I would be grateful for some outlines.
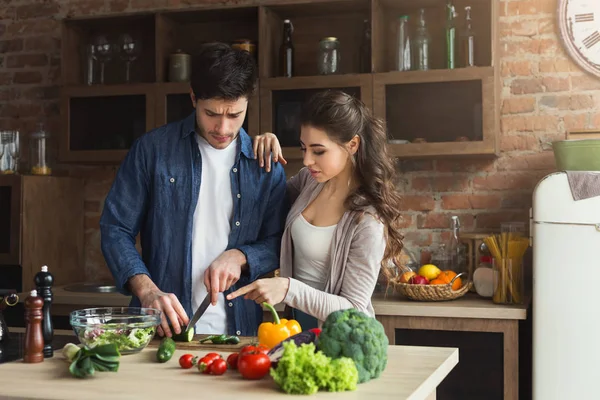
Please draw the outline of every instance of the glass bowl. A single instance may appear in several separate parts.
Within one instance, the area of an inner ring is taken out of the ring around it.
[[[129,354],[136,353],[144,349],[153,337],[161,320],[161,311],[153,308],[119,307],[110,307],[108,308],[90,308],[73,311],[70,315],[70,323],[80,342],[90,348],[100,345],[111,343],[116,343],[121,354]]]

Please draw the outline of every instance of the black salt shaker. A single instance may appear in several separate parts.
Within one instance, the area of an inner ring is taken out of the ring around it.
[[[42,330],[44,342],[43,354],[45,358],[49,358],[53,357],[52,341],[53,337],[53,326],[51,316],[51,306],[53,298],[51,288],[54,281],[52,274],[48,272],[48,266],[42,266],[41,271],[36,274],[34,279],[37,289],[37,291],[44,301],[42,313],[43,317],[42,322]]]

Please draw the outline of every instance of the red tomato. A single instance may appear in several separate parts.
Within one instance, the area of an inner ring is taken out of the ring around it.
[[[208,369],[210,374],[213,375],[220,375],[224,374],[227,369],[227,365],[226,361],[221,358],[214,360],[210,365]]]
[[[222,356],[220,354],[212,352],[207,354],[202,358],[205,358],[214,361],[214,360],[222,358]]]
[[[195,357],[191,354],[185,354],[180,357],[179,362],[179,363],[182,368],[187,369],[192,368],[195,364],[197,360],[197,357]]]
[[[267,354],[256,352],[250,352],[244,354],[238,358],[238,369],[243,377],[246,379],[260,379],[268,373],[271,366],[270,360]]]
[[[253,345],[249,345],[245,346],[240,350],[239,354],[241,355],[245,353],[249,353],[253,352],[265,354],[268,354],[269,350],[266,346],[260,344],[255,346]]]
[[[208,374],[211,365],[215,360],[212,358],[208,356],[204,356],[198,361],[197,366],[199,371],[205,374]]]
[[[230,369],[236,370],[237,369],[238,357],[238,353],[233,353],[229,355],[227,359],[227,365],[228,365]]]

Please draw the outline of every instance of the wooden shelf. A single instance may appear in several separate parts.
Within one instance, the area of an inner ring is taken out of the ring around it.
[[[63,87],[60,94],[61,102],[63,133],[60,138],[59,149],[59,161],[64,162],[92,163],[119,163],[125,156],[133,140],[154,127],[155,115],[152,111],[155,107],[155,84],[125,84],[123,85],[96,85],[90,86],[76,85]]]
[[[197,53],[202,45],[209,42],[219,41],[229,43],[239,39],[247,39],[258,42],[258,7],[236,7],[227,6],[220,8],[208,8],[179,10],[159,13],[156,17],[156,40],[157,46],[156,69],[156,82],[167,82],[168,60],[169,55],[179,49],[192,56]]]
[[[324,89],[338,89],[361,98],[368,107],[372,107],[373,91],[371,74],[348,74],[344,75],[312,76],[287,78],[262,78],[260,86],[260,132],[273,132],[277,134],[281,143],[286,158],[291,160],[301,158],[302,154],[299,149],[299,137],[300,133],[299,118],[302,103],[308,99],[314,93]],[[279,114],[286,113],[285,117]]]
[[[372,41],[374,72],[396,71],[396,63],[398,44],[398,18],[403,15],[409,16],[410,36],[414,35],[414,31],[419,14],[419,9],[424,8],[426,23],[431,39],[429,57],[430,69],[445,69],[446,63],[444,32],[446,20],[446,0],[422,0],[417,2],[409,0],[373,0],[372,15]],[[458,15],[456,19],[457,44],[456,67],[464,67],[459,38],[464,24],[465,6],[471,6],[472,26],[476,33],[475,44],[475,66],[492,66],[492,55],[495,48],[495,27],[497,23],[498,14],[496,1],[490,0],[452,0]]]
[[[72,19],[66,19],[62,28],[62,75],[65,84],[84,84],[86,80],[85,66],[87,54],[86,46],[92,44],[98,36],[103,35],[113,47],[111,58],[105,63],[105,84],[117,84],[125,82],[125,62],[121,60],[118,47],[119,36],[123,34],[129,34],[139,43],[141,52],[138,58],[131,63],[130,76],[132,82],[154,82],[155,78],[154,64],[155,56],[155,32],[154,15],[146,13],[119,16]],[[94,68],[95,74],[95,82],[99,82],[100,67],[97,63]]]
[[[143,119],[146,131],[188,115],[192,111],[188,83],[168,83],[168,56],[180,48],[193,56],[203,43],[214,41],[230,43],[238,39],[248,39],[257,43],[257,60],[260,77],[257,92],[250,100],[244,127],[250,135],[270,131],[283,138],[284,150],[290,159],[302,158],[294,137],[298,132],[296,118],[301,103],[311,94],[321,89],[336,88],[357,96],[380,117],[386,120],[390,138],[411,140],[424,136],[429,143],[401,145],[391,143],[392,153],[399,157],[443,157],[455,155],[494,155],[498,150],[500,83],[498,62],[498,2],[493,0],[453,0],[458,13],[457,27],[459,35],[464,19],[464,6],[472,6],[473,27],[476,32],[476,67],[444,70],[443,31],[446,0],[259,0],[240,0],[233,3],[213,3],[183,10],[164,10],[115,16],[98,16],[66,20],[63,25],[62,68],[64,83],[61,93],[61,111],[64,127],[60,142],[59,160],[63,162],[92,163],[119,163],[127,152],[127,148],[115,149],[92,145],[99,126],[79,124],[79,132],[73,132],[74,122],[98,119],[115,121],[111,131],[125,129],[121,119],[133,119],[125,114],[117,118],[115,113],[130,103],[138,106],[136,120]],[[142,38],[142,54],[132,65],[132,77],[142,83],[122,84],[124,66],[116,54],[106,66],[106,84],[84,86],[82,48],[99,34],[106,34],[113,43],[122,32]],[[397,17],[407,14],[414,24],[419,8],[425,8],[431,37],[431,70],[395,72]],[[317,76],[317,56],[319,39],[333,35],[339,39],[342,65],[340,74]],[[279,49],[282,40],[284,19],[290,19],[294,27],[293,39],[295,50],[294,78],[279,77]],[[360,48],[364,35],[364,20],[369,20],[371,28],[371,65],[369,71],[361,71]],[[72,146],[74,138],[90,134],[90,146]],[[97,110],[91,106],[95,98],[107,100]],[[468,136],[469,142],[453,142],[457,136]],[[278,130],[285,121],[286,129]]]
[[[283,19],[290,19],[294,28],[293,36],[294,52],[293,66],[294,76],[311,76],[317,74],[317,56],[319,48],[319,41],[325,37],[335,37],[339,39],[341,56],[341,74],[360,73],[360,45],[363,35],[363,21],[370,18],[370,0],[338,0],[336,1],[321,1],[301,2],[294,4],[275,4],[263,6],[260,11],[259,66],[261,77],[275,77],[280,76],[280,63],[279,50],[283,37]]]

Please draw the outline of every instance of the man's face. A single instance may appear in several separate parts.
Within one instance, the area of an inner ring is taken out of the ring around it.
[[[196,100],[194,95],[191,94],[192,102],[196,111],[196,123],[199,134],[213,147],[217,149],[225,149],[236,139],[243,124],[246,115],[248,103],[248,99],[243,97],[233,101],[229,101],[218,99]]]

